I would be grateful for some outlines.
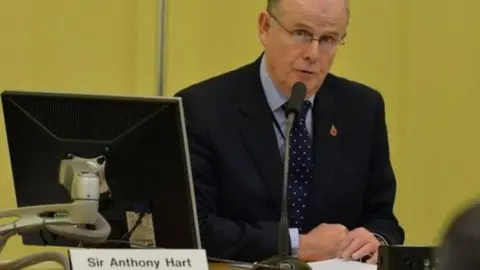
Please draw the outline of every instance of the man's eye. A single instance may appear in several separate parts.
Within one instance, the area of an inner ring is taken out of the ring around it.
[[[311,34],[308,32],[304,30],[296,30],[292,33],[294,33],[294,35],[298,36],[307,37],[311,37]]]
[[[333,37],[329,36],[323,36],[320,38],[320,42],[324,42],[331,43],[335,42],[337,40]]]

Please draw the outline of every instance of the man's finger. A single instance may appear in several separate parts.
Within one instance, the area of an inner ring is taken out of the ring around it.
[[[366,261],[366,263],[371,264],[377,264],[378,260],[378,252],[374,252],[374,253],[370,259]]]
[[[377,251],[377,245],[374,243],[370,242],[364,245],[353,253],[352,257],[355,261],[356,260],[360,259],[367,255],[372,254]]]
[[[347,236],[341,243],[338,249],[338,257],[341,257],[344,252],[347,248],[352,242],[354,239],[353,237]]]
[[[341,258],[346,259],[348,259],[352,257],[352,254],[356,252],[364,246],[368,242],[364,239],[360,238],[355,238],[347,247],[342,253]]]
[[[347,248],[353,241],[354,239],[358,237],[358,234],[359,230],[357,229],[353,230],[349,232],[347,228],[346,231],[347,235],[346,238],[342,242],[339,247],[338,250],[338,257],[341,257],[343,253]]]

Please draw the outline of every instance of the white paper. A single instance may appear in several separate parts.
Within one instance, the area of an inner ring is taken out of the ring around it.
[[[334,259],[330,259],[332,260],[328,260],[315,262],[308,263],[312,268],[312,270],[375,270],[377,269],[377,265],[370,264],[354,261],[348,260]]]

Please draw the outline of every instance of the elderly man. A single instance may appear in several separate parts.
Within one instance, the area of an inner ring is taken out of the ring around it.
[[[346,35],[349,10],[345,0],[269,0],[267,9],[258,16],[259,37],[265,52],[254,62],[189,87],[177,93],[184,103],[202,242],[209,256],[248,261],[261,260],[276,254],[282,189],[282,156],[286,122],[283,106],[288,99],[293,83],[302,82],[307,86],[307,94],[303,108],[292,132],[289,189],[290,236],[291,254],[305,261],[321,260],[339,257],[354,259],[367,259],[374,264],[379,244],[403,244],[404,234],[393,212],[396,184],[390,161],[383,99],[378,92],[364,85],[328,73],[337,50]]]

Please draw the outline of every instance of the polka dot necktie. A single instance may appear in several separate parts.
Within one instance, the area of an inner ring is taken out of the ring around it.
[[[298,115],[290,136],[291,136],[291,151],[290,155],[288,197],[289,205],[290,227],[298,228],[300,233],[302,232],[302,225],[306,208],[307,198],[307,186],[312,181],[313,161],[312,141],[306,125],[306,115],[311,106],[311,101],[305,101],[302,110]]]

